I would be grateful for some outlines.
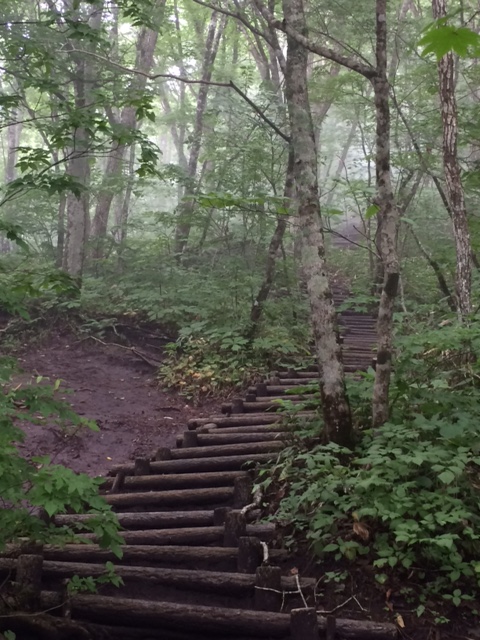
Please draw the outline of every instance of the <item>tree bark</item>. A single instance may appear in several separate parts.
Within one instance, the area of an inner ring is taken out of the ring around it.
[[[93,252],[93,258],[98,260],[104,258],[104,243],[106,236],[111,206],[115,194],[118,189],[118,184],[127,145],[113,142],[99,193],[92,228],[92,234],[95,240]],[[158,32],[144,26],[139,33],[136,48],[136,54],[135,69],[141,73],[135,74],[129,89],[136,94],[144,92],[147,80],[146,74],[152,69],[154,52],[158,37]],[[117,124],[122,129],[133,132],[136,127],[136,107],[127,104],[122,110]],[[165,5],[165,0],[157,0],[155,11],[159,10]]]
[[[19,117],[19,112],[15,109],[12,114],[12,120],[7,129],[7,157],[5,169],[5,183],[9,183],[16,179],[17,175],[16,169],[17,155],[17,148],[19,145],[22,128],[22,123],[16,121]]]
[[[458,122],[455,89],[455,65],[453,53],[449,52],[442,57],[438,64],[439,86],[439,92],[442,114],[443,136],[443,161],[447,194],[452,216],[452,222],[456,251],[456,282],[457,310],[460,318],[464,318],[471,310],[471,257],[472,253],[463,186],[461,179],[461,170],[458,158],[457,148],[458,140]],[[435,19],[443,18],[447,15],[446,0],[432,0],[433,15]]]
[[[399,262],[397,250],[398,211],[394,201],[391,177],[390,152],[390,120],[389,87],[387,75],[387,0],[376,0],[376,60],[377,64],[376,75],[373,81],[376,115],[376,177],[378,214],[377,245],[380,252],[384,274],[382,291],[379,306],[377,328],[377,359],[372,406],[373,427],[379,427],[388,419],[389,409],[389,393],[393,340],[393,315],[399,280]]]
[[[194,209],[194,202],[192,197],[196,191],[196,176],[203,135],[204,119],[209,89],[208,83],[211,79],[214,65],[219,46],[226,24],[225,15],[218,21],[218,13],[213,12],[210,20],[205,47],[205,53],[202,68],[201,84],[198,93],[196,113],[187,171],[187,183],[183,194],[184,200],[179,206],[175,236],[175,252],[180,258],[187,246],[192,224],[192,217]]]
[[[430,254],[424,246],[413,229],[410,229],[412,235],[420,251],[434,272],[436,277],[439,288],[444,297],[451,311],[456,311],[456,306],[454,298],[451,293],[445,278],[439,264]]]
[[[345,391],[343,367],[341,361],[340,347],[336,338],[336,318],[332,295],[326,271],[324,239],[320,213],[315,136],[308,95],[307,80],[308,52],[297,40],[289,35],[287,41],[287,59],[285,77],[285,90],[288,108],[294,160],[294,173],[300,229],[302,237],[302,262],[311,309],[311,318],[320,377],[320,388],[324,421],[324,434],[327,440],[349,447],[353,439],[351,415]],[[307,32],[302,0],[283,0],[284,22],[303,35]]]
[[[66,226],[65,247],[63,259],[63,267],[72,276],[80,280],[82,276],[90,221],[89,212],[90,157],[89,159],[90,136],[86,127],[79,125],[72,133],[73,143],[69,153],[69,158],[67,166],[67,173],[75,182],[79,191],[71,191],[67,194],[66,205]],[[91,104],[90,93],[95,85],[95,75],[93,62],[75,52],[75,46],[70,43],[68,47],[73,65],[73,74],[72,81],[75,110],[86,115]],[[101,25],[103,12],[103,2],[101,2],[92,13],[88,24],[94,29],[99,29]],[[64,4],[73,17],[80,16],[80,9],[70,0]]]
[[[89,136],[84,126],[78,126],[73,135],[73,146],[71,150],[67,170],[68,175],[73,178],[81,191],[77,193],[71,191],[67,194],[66,205],[66,216],[67,220],[64,259],[64,268],[71,276],[80,279],[82,275],[85,255],[85,248],[88,228],[89,208],[89,198],[88,187],[90,179],[90,167],[88,154],[89,142]],[[72,82],[75,94],[75,110],[85,110],[87,105],[86,88],[86,60],[77,58],[74,65],[75,71],[75,76]]]
[[[265,303],[268,298],[274,280],[277,255],[281,246],[287,225],[288,217],[285,213],[277,216],[276,227],[270,241],[265,270],[264,278],[251,309],[250,316],[250,325],[248,335],[249,339],[253,340],[257,334]],[[294,182],[293,178],[294,164],[294,154],[290,148],[284,190],[284,197],[286,202],[286,206],[290,206],[290,202],[294,195]]]
[[[17,175],[16,167],[17,157],[17,148],[20,142],[21,132],[23,127],[21,123],[16,121],[19,119],[19,110],[13,108],[11,116],[11,121],[6,130],[7,154],[5,164],[5,185],[16,179]],[[0,253],[9,253],[12,249],[12,244],[7,238],[0,234]]]

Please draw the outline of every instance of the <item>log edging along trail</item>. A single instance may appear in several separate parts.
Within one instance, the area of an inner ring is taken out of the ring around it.
[[[256,523],[259,512],[251,501],[255,467],[275,457],[289,439],[291,430],[278,412],[279,400],[288,399],[294,406],[319,394],[304,389],[319,378],[314,365],[302,371],[291,370],[272,372],[267,380],[248,389],[245,397],[222,404],[222,414],[190,420],[175,449],[160,449],[150,458],[115,466],[101,487],[106,499],[117,513],[124,532],[123,559],[116,565],[124,584],[118,591],[109,586],[106,594],[65,596],[64,580],[72,576],[99,576],[104,570],[102,564],[115,556],[96,545],[94,535],[86,535],[87,544],[68,544],[64,548],[9,545],[0,556],[0,577],[14,571],[18,582],[29,580],[30,594],[34,585],[36,608],[47,608],[83,623],[91,638],[153,638],[190,640],[211,638],[312,640],[317,637],[388,640],[397,636],[396,625],[322,617],[315,612],[318,606],[315,581],[288,571],[288,553],[274,547],[276,533],[274,525]],[[372,348],[375,337],[373,317],[352,313],[340,314],[340,340],[347,372],[362,371],[372,365]],[[56,525],[81,524],[89,516],[72,514],[56,517]],[[296,420],[308,420],[317,413],[307,409],[296,414]],[[337,305],[346,295],[336,289],[334,297]],[[297,387],[300,392],[286,395],[287,390]]]

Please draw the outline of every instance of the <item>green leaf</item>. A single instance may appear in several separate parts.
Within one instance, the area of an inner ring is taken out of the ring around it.
[[[473,56],[480,47],[480,35],[470,29],[463,27],[456,27],[440,23],[437,21],[426,33],[419,42],[419,46],[424,46],[422,53],[422,57],[432,53],[436,56],[438,61],[445,55],[450,52],[455,52],[461,57],[466,57],[471,53]]]
[[[374,217],[379,212],[380,208],[379,206],[375,204],[371,204],[367,209],[365,213],[365,217],[366,219],[370,219]]]
[[[438,477],[441,482],[445,484],[450,484],[454,481],[456,476],[453,472],[448,469],[446,469],[446,470],[439,474]]]

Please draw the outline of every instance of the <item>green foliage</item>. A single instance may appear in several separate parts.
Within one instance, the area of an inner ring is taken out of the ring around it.
[[[0,396],[0,493],[4,507],[0,512],[0,549],[7,542],[23,537],[50,543],[62,543],[73,539],[75,532],[71,527],[58,527],[38,517],[32,509],[36,507],[45,510],[49,518],[67,511],[82,512],[86,511],[93,516],[87,528],[95,533],[102,547],[112,549],[119,557],[121,540],[118,534],[118,521],[110,508],[98,494],[99,481],[82,474],[76,474],[69,469],[52,463],[48,457],[27,459],[21,455],[18,447],[24,441],[24,433],[21,427],[22,423],[41,424],[46,418],[63,428],[71,427],[97,429],[95,424],[75,414],[66,403],[55,399],[59,384],[46,385],[40,377],[35,384],[23,386],[14,383],[14,369],[11,360],[2,358],[0,362],[0,383],[4,391]]]
[[[66,402],[57,399],[60,381],[50,386],[41,376],[32,384],[17,384],[15,362],[11,359],[0,357],[0,483],[0,493],[2,505],[0,512],[0,549],[8,542],[24,538],[52,544],[63,544],[78,538],[75,525],[58,527],[53,524],[52,517],[69,511],[87,513],[92,516],[86,523],[82,523],[82,530],[94,532],[101,547],[110,549],[121,558],[121,542],[118,520],[110,507],[99,494],[98,489],[101,480],[78,474],[65,467],[53,464],[49,457],[24,458],[19,448],[26,437],[21,425],[28,424],[42,424],[46,420],[62,429],[74,429],[87,428],[98,431],[96,424],[77,415]],[[0,278],[0,299],[4,311],[28,317],[27,306],[32,296],[47,292],[56,295],[76,295],[78,290],[71,278],[64,274],[50,271],[22,273],[22,277],[8,275]],[[40,517],[39,512],[45,512],[46,518]]]
[[[403,591],[409,598],[414,594],[424,604],[429,597],[458,607],[480,593],[480,486],[478,482],[480,467],[480,367],[475,356],[480,347],[478,320],[470,326],[459,326],[453,318],[434,328],[423,325],[418,333],[400,337],[392,390],[392,408],[389,422],[374,432],[369,427],[371,374],[366,374],[363,380],[349,382],[349,391],[360,438],[354,451],[342,450],[335,444],[311,446],[312,429],[300,434],[296,444],[282,452],[274,469],[274,475],[263,480],[264,490],[286,495],[279,503],[275,519],[306,539],[320,558],[351,563],[361,557],[368,563],[377,582]]]
[[[439,61],[446,53],[453,52],[462,57],[472,56],[473,57],[477,56],[480,49],[480,36],[474,31],[468,28],[451,25],[448,24],[448,18],[441,18],[428,27],[424,35],[419,42],[419,45],[425,47],[422,52],[423,57],[433,52]]]
[[[77,283],[65,272],[48,267],[34,267],[26,269],[12,269],[3,273],[0,265],[0,307],[12,314],[20,315],[25,319],[30,318],[28,310],[34,303],[38,304],[41,300],[45,309],[54,304],[58,304],[65,300],[75,300],[79,295],[79,288]]]
[[[74,576],[68,580],[67,589],[70,594],[85,592],[90,593],[97,593],[98,587],[104,584],[111,584],[118,587],[123,585],[123,579],[116,574],[114,564],[108,561],[105,565],[105,572],[101,575],[95,578],[91,576],[86,577]]]
[[[160,369],[160,375],[163,383],[167,386],[180,390],[184,395],[197,401],[206,397],[213,396],[253,383],[264,377],[270,368],[288,363],[303,353],[300,345],[292,340],[285,331],[260,337],[250,340],[233,328],[206,328],[206,322],[196,322],[183,329],[177,342],[168,345],[167,357]]]

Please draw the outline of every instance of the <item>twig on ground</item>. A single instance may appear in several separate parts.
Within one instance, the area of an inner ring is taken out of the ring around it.
[[[253,498],[253,502],[249,504],[248,504],[241,509],[241,514],[246,516],[249,512],[258,507],[259,507],[262,499],[262,495],[263,495],[261,490],[260,488],[255,491]]]

